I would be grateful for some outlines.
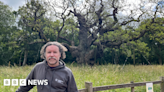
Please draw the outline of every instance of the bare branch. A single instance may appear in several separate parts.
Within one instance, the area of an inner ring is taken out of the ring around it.
[[[47,43],[44,41],[36,41],[32,42],[28,43],[28,44],[32,44],[41,43]]]
[[[113,0],[112,5],[113,9],[114,8],[113,12],[114,22],[113,24],[115,24],[119,21],[118,20],[116,16],[118,8],[114,6],[116,5],[114,4],[116,0]]]
[[[155,20],[158,9],[159,4],[157,4],[156,8],[154,9],[156,9],[154,14],[154,18],[152,18],[152,23],[156,22],[153,20]]]

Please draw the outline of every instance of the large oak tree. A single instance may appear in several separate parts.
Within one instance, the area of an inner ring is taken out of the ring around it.
[[[76,57],[77,62],[80,63],[86,63],[93,64],[95,59],[95,56],[101,56],[104,47],[120,47],[120,45],[124,43],[129,43],[127,42],[137,40],[141,37],[148,31],[147,28],[149,26],[145,26],[145,28],[138,31],[135,30],[135,29],[139,23],[143,20],[147,18],[151,19],[150,25],[157,22],[155,22],[155,18],[158,16],[162,16],[163,13],[160,1],[151,0],[145,1],[141,0],[136,2],[137,4],[133,3],[129,3],[125,0],[63,0],[59,2],[55,1],[49,1],[48,5],[52,7],[52,11],[53,11],[56,18],[60,18],[62,21],[63,25],[58,32],[58,39],[62,39],[68,43],[63,43],[68,49],[71,53],[73,57]],[[76,27],[79,29],[78,34],[78,38],[79,42],[78,45],[75,45],[73,40],[68,39],[64,37],[61,35],[62,31],[67,31],[63,29],[66,19],[70,16],[73,16],[73,18],[76,22]],[[110,37],[104,35],[109,34],[111,33],[109,32],[114,32],[113,31],[121,32],[116,36],[118,37]],[[98,48],[94,49],[91,49],[91,46],[95,46]],[[125,35],[126,33],[126,36],[123,40],[122,36]],[[120,31],[123,30],[124,28],[124,31]]]

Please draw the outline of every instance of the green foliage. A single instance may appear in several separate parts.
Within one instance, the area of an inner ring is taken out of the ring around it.
[[[157,42],[158,43],[163,44],[164,43],[163,39],[164,35],[164,25],[163,24],[164,18],[158,18],[154,21],[156,21],[156,23],[154,23],[150,26],[149,26],[147,30],[149,30],[149,32],[147,34],[151,41],[152,40],[153,40]],[[149,25],[149,23],[144,24],[147,25]]]
[[[14,15],[11,10],[11,9],[8,5],[4,5],[4,3],[0,1],[0,34],[1,34],[3,33],[1,32],[6,33],[9,31],[6,29],[10,29],[7,27],[11,27],[14,23],[15,22]]]
[[[0,0],[0,14],[1,12],[0,19],[0,53],[1,51],[0,55],[0,59],[1,63],[0,64],[4,64],[7,65],[8,61],[13,57],[15,53],[17,48],[18,48],[18,45],[16,44],[17,42],[17,34],[16,36],[17,30],[18,30],[16,26],[14,26],[15,24],[15,19],[14,15],[11,10],[11,9],[8,5],[4,5]]]
[[[108,52],[111,53],[104,57],[109,57],[109,56],[114,59],[110,59],[108,60],[113,60],[109,62],[114,62],[115,59],[118,58],[119,58],[119,64],[121,64],[125,62],[125,58],[128,57],[130,57],[132,59],[138,59],[142,57],[143,57],[143,56],[148,58],[149,56],[149,51],[151,50],[148,46],[148,44],[143,41],[141,41],[141,39],[134,41],[130,39],[132,39],[139,36],[141,31],[144,29],[140,28],[135,29],[135,30],[130,27],[126,27],[128,28],[125,30],[124,30],[120,28],[117,30],[108,32],[99,38],[101,38],[101,40],[107,40],[112,39],[108,42],[114,43],[115,41],[115,43],[124,42],[119,46],[113,47],[117,49],[113,49],[114,51],[114,52]],[[118,55],[114,55],[116,54],[117,51]],[[108,49],[111,50],[112,50],[112,49]],[[138,63],[140,62],[135,62]],[[113,56],[112,54],[113,53]],[[134,57],[135,56],[137,57]]]
[[[29,34],[32,34],[32,32],[41,32],[39,31],[44,29],[42,28],[44,28],[46,23],[48,23],[45,21],[48,21],[44,18],[45,12],[46,14],[46,9],[42,7],[44,6],[37,0],[38,1],[33,0],[32,1],[25,3],[27,4],[19,8],[18,13],[20,16],[20,18],[18,24],[21,28],[22,27],[23,30],[28,30]]]
[[[121,45],[121,49],[122,49],[124,54],[129,55],[127,56],[133,58],[133,52],[131,51],[139,52],[135,54],[142,55],[143,53],[144,56],[149,57],[149,53],[150,49],[148,46],[147,48],[148,44],[139,40],[136,41],[132,41]]]

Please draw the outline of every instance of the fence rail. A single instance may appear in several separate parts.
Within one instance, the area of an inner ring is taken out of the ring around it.
[[[131,92],[134,92],[134,87],[139,86],[145,86],[146,84],[147,83],[160,84],[161,88],[161,92],[164,92],[164,77],[160,77],[160,80],[159,81],[155,81],[141,82],[136,83],[132,82],[131,83],[123,84],[112,85],[104,86],[92,87],[92,83],[90,82],[85,82],[85,88],[83,89],[78,90],[78,92],[92,92],[101,91],[113,89],[124,88],[131,87]]]

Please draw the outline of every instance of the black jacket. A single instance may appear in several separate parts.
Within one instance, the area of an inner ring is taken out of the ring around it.
[[[27,92],[35,86],[33,85],[28,85],[28,80],[38,79],[39,80],[43,80],[47,79],[48,81],[48,85],[37,85],[37,91],[40,92],[78,92],[78,90],[75,82],[74,77],[70,69],[65,66],[64,62],[60,61],[60,62],[59,66],[53,68],[49,67],[46,61],[44,60],[43,62],[37,63],[31,72],[26,79],[27,81],[27,85],[25,86],[20,86],[16,92]]]

